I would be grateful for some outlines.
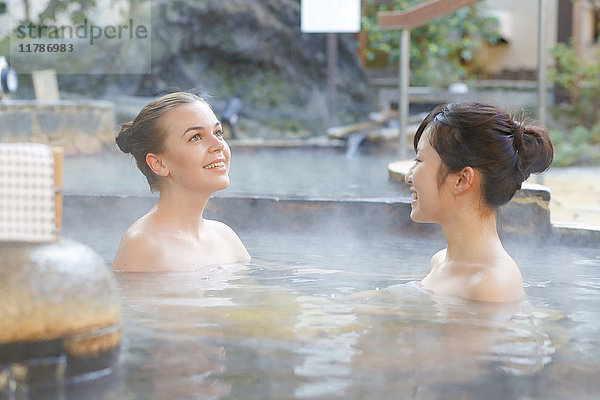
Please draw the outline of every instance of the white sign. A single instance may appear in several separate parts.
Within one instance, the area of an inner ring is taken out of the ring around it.
[[[355,33],[360,31],[361,9],[361,0],[301,0],[301,31],[305,33]]]

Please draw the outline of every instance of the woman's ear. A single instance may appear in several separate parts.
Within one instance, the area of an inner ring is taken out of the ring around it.
[[[146,156],[146,163],[154,173],[160,176],[169,176],[169,170],[162,158],[152,153],[148,153]]]
[[[477,179],[476,171],[472,167],[468,166],[460,171],[454,174],[452,185],[452,190],[455,195],[463,193],[469,189],[473,186]]]

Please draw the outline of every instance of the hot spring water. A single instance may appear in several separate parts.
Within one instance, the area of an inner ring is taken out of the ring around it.
[[[330,221],[297,226],[272,224],[277,218],[287,221],[286,215],[265,217],[263,208],[250,215],[247,225],[233,226],[253,256],[252,262],[215,267],[194,273],[152,274],[115,274],[121,291],[123,322],[122,360],[115,372],[90,386],[81,385],[65,388],[61,395],[85,399],[137,398],[142,399],[324,399],[328,398],[361,399],[404,398],[430,399],[469,398],[501,399],[592,398],[600,392],[600,338],[600,254],[596,247],[559,246],[521,237],[504,242],[521,268],[527,297],[517,305],[482,304],[428,293],[414,283],[426,273],[430,256],[445,245],[440,236],[415,226],[398,235],[393,233],[357,203],[356,214],[365,217],[353,232],[341,220],[339,226]],[[334,162],[329,155],[288,153],[281,157],[267,152],[239,157],[233,152],[231,192],[332,197],[391,197],[402,195],[402,190],[386,181],[386,157],[369,156],[346,160],[342,153]],[[110,263],[122,231],[154,202],[153,197],[73,197],[66,199],[64,233],[94,247]],[[72,159],[80,168],[66,167],[65,189],[67,193],[146,193],[142,178],[123,167],[125,162],[104,163],[104,176],[87,167],[82,176],[84,160]],[[217,204],[215,213],[222,219],[239,211],[222,202]],[[285,174],[294,178],[271,183],[267,176]],[[298,209],[283,204],[279,208],[294,216]],[[388,219],[399,219],[392,207]]]

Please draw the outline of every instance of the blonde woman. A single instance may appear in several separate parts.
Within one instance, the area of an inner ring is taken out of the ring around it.
[[[228,264],[251,259],[248,252],[234,231],[222,222],[204,219],[203,211],[211,194],[228,187],[231,151],[224,139],[221,125],[208,103],[199,97],[190,93],[176,92],[161,97],[146,105],[132,122],[124,124],[116,139],[117,144],[122,151],[133,155],[140,170],[145,176],[152,191],[159,191],[160,195],[157,204],[125,232],[113,261],[113,269],[134,272],[161,271],[189,271],[216,264]]]

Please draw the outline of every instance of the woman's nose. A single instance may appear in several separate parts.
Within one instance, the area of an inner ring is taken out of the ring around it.
[[[215,136],[213,136],[211,140],[212,140],[211,147],[211,151],[215,152],[224,150],[225,145],[225,141],[221,138],[219,138]]]
[[[413,164],[405,176],[405,182],[410,185],[412,184],[412,174],[413,172],[414,164]]]

